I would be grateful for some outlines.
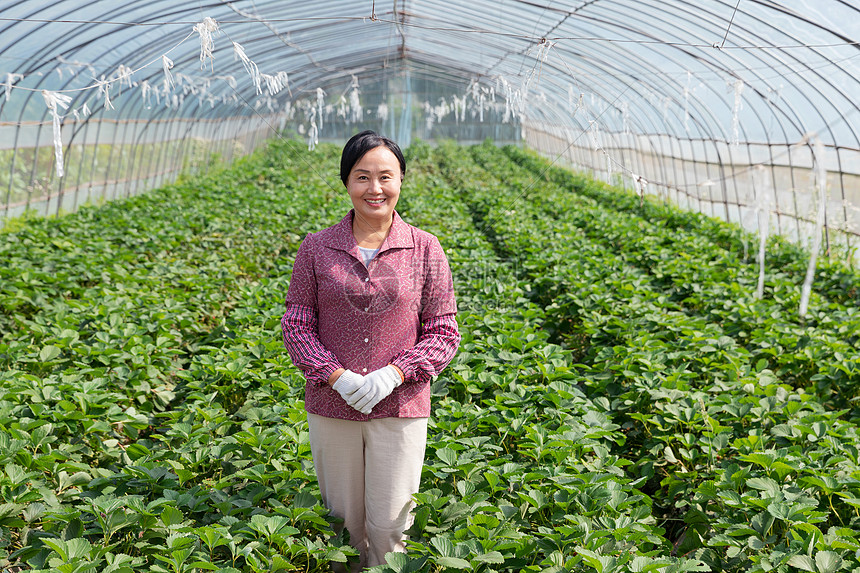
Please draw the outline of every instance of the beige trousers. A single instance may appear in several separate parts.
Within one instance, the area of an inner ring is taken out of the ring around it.
[[[360,567],[371,567],[385,563],[385,553],[405,550],[403,531],[412,525],[411,509],[415,506],[411,496],[419,489],[427,436],[427,418],[381,418],[365,422],[336,419],[308,413],[309,435],[313,460],[323,500],[333,515],[342,518],[350,537],[350,544],[360,552]]]

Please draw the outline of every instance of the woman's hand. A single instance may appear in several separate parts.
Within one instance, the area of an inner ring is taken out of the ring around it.
[[[387,365],[364,376],[363,386],[355,392],[355,396],[359,396],[352,405],[356,409],[365,414],[369,414],[372,410],[381,400],[390,395],[393,390],[402,383],[402,378],[399,370],[394,365]]]
[[[338,392],[349,405],[357,409],[355,405],[356,400],[363,398],[366,392],[363,388],[365,384],[365,377],[350,370],[344,370],[332,385],[333,389]]]

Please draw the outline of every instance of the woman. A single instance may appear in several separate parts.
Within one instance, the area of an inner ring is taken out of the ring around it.
[[[350,543],[359,550],[361,567],[384,564],[387,551],[405,551],[403,531],[411,525],[412,496],[419,489],[430,409],[430,380],[449,364],[460,342],[451,272],[437,237],[405,223],[395,210],[406,169],[404,157],[396,143],[369,130],[351,137],[342,151],[340,175],[354,207],[339,224],[306,236],[296,256],[282,320],[284,342],[293,362],[306,376],[305,400],[313,459],[324,503],[343,522],[350,535]]]

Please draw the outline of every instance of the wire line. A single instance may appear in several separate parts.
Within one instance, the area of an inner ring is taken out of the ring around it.
[[[723,49],[728,36],[729,32],[731,28],[741,0],[738,0],[733,13],[730,20],[724,37],[720,45],[720,49]]]
[[[626,43],[644,45],[662,45],[674,47],[685,47],[730,50],[818,48],[828,48],[860,45],[860,41],[812,44],[754,45],[756,44],[724,46],[700,43],[672,42],[657,40],[641,40],[621,38],[610,38],[595,36],[556,36],[543,38],[550,41],[568,40],[577,41],[588,41],[614,43]],[[495,36],[520,39],[530,42],[539,42],[543,37],[498,31],[490,29],[470,27],[447,27],[422,25],[414,22],[402,22],[396,19],[372,18],[366,16],[356,17],[341,16],[337,17],[311,17],[259,19],[261,23],[299,22],[306,21],[370,21],[392,24],[396,26],[426,30],[475,34],[487,34]],[[0,21],[28,23],[106,24],[112,25],[138,27],[182,25],[198,25],[198,21],[130,22],[99,20],[41,19],[0,17]],[[245,24],[248,20],[221,20],[218,24]]]

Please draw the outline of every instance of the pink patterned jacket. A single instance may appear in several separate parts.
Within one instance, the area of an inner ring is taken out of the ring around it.
[[[352,232],[353,209],[339,224],[306,236],[297,253],[286,300],[286,311],[281,320],[284,342],[293,362],[306,375],[305,407],[308,412],[328,417],[351,420],[365,420],[387,417],[428,417],[430,413],[430,380],[447,366],[455,354],[461,339],[455,318],[456,308],[452,278],[447,259],[436,237],[404,222],[395,210],[390,233],[369,266],[365,266]],[[378,404],[368,416],[352,408],[326,382],[337,368],[346,368],[363,375],[391,363],[403,370],[406,381]]]

